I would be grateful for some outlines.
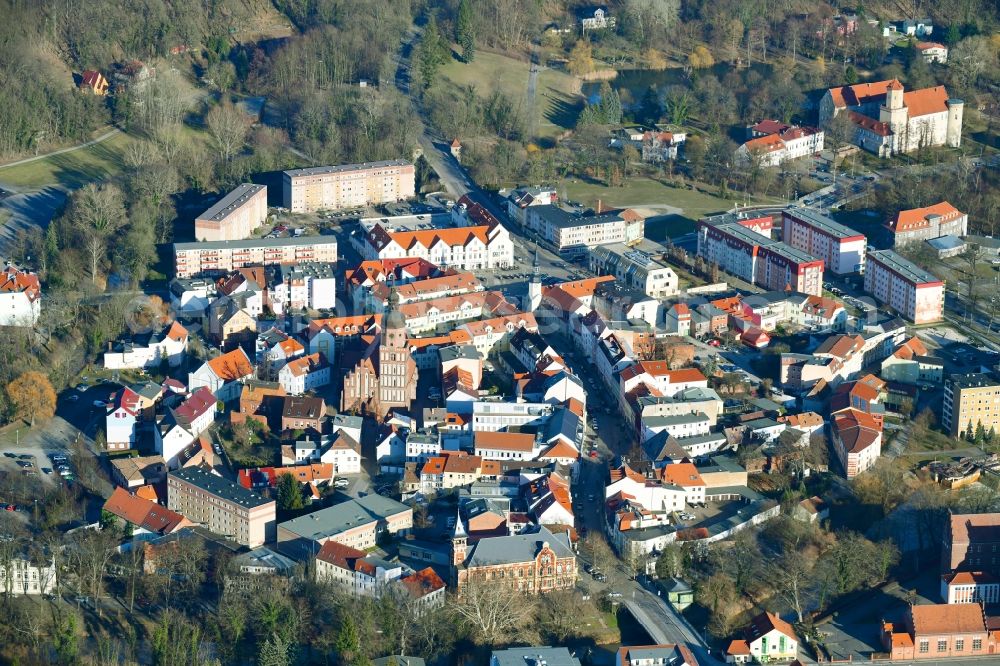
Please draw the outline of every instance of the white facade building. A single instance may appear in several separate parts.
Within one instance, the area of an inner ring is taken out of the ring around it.
[[[41,301],[41,292],[40,283],[37,275],[20,269],[8,263],[0,274],[0,326],[33,326],[37,321],[40,315]]]

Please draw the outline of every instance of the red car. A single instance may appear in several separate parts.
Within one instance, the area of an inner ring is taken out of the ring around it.
[[[591,458],[597,458],[598,456],[597,452],[595,450],[591,450],[589,455],[590,455]]]
[[[707,342],[708,345],[715,347],[719,347],[721,342],[717,339],[712,339]]]

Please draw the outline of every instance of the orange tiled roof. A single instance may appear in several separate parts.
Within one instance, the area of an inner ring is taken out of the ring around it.
[[[535,440],[533,435],[529,433],[495,432],[480,431],[475,433],[474,440],[475,448],[502,449],[516,451],[529,451],[533,450]]]
[[[377,223],[369,232],[369,240],[374,247],[381,251],[393,241],[405,250],[410,250],[416,245],[421,245],[428,249],[440,242],[452,247],[460,246],[464,247],[474,240],[480,241],[484,246],[488,246],[490,242],[488,226],[483,225],[449,228],[439,228],[423,230],[389,232]]]
[[[541,454],[538,459],[561,459],[570,458],[575,459],[579,457],[579,451],[574,447],[563,441],[559,441]]]
[[[784,142],[780,136],[773,134],[755,138],[745,142],[744,147],[749,151],[776,152],[784,149]]]
[[[675,463],[664,466],[661,471],[662,478],[664,482],[683,487],[705,486],[706,485],[700,474],[694,464],[690,463]]]
[[[212,359],[207,362],[210,368],[217,377],[224,381],[234,381],[253,374],[253,368],[246,354],[240,347],[236,349]]]
[[[982,608],[979,604],[969,603],[967,604],[932,604],[911,606],[910,610],[913,624],[914,634],[919,636],[986,632],[986,626]]]
[[[930,227],[929,216],[941,216],[941,221],[946,223],[958,218],[964,214],[947,201],[943,201],[926,207],[900,211],[894,219],[890,221],[888,226],[894,231],[908,231]]]
[[[173,321],[165,336],[167,338],[179,342],[188,337],[188,330],[178,322]]]

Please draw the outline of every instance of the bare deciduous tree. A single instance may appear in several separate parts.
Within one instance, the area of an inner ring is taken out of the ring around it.
[[[249,124],[247,116],[238,108],[229,102],[225,102],[209,110],[206,119],[206,124],[213,138],[214,144],[221,159],[228,162],[242,150],[245,144],[249,130]]]
[[[517,591],[511,582],[505,583],[499,580],[486,580],[476,577],[461,587],[461,595],[452,606],[455,612],[482,643],[489,645],[493,645],[504,641],[526,626],[535,609],[535,600]]]

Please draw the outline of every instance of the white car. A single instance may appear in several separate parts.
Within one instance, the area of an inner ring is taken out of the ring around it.
[[[347,479],[339,479],[335,480],[333,486],[337,489],[343,489],[349,487],[350,483]]]

